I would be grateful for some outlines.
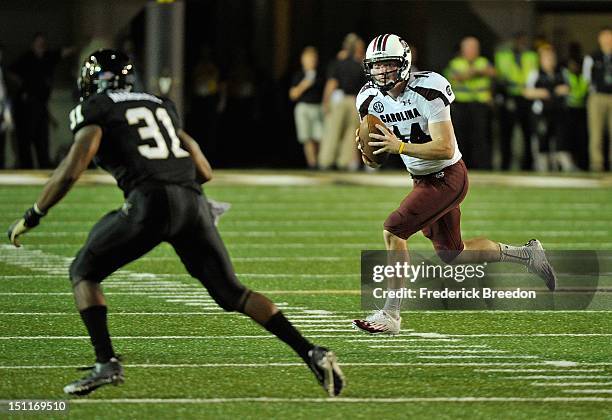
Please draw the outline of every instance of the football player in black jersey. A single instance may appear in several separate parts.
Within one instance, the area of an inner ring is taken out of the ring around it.
[[[112,174],[125,196],[124,207],[106,214],[93,228],[69,269],[77,308],[88,331],[96,356],[96,363],[88,375],[65,386],[64,391],[69,394],[85,395],[105,384],[117,384],[123,381],[123,369],[113,349],[107,325],[107,309],[100,283],[117,269],[145,254],[164,241],[172,245],[189,273],[203,284],[213,298],[223,309],[246,314],[291,347],[304,361],[330,396],[339,395],[344,385],[344,379],[332,352],[312,344],[299,333],[268,298],[247,288],[238,281],[227,252],[214,223],[211,209],[202,192],[200,184],[212,179],[211,167],[196,142],[183,130],[173,102],[145,93],[130,92],[133,82],[133,67],[125,53],[113,50],[100,50],[91,54],[83,65],[78,83],[83,100],[69,113],[74,142],[67,156],[54,172],[32,207],[8,229],[9,240],[16,246],[21,235],[38,225],[42,217],[65,196],[92,160]]]

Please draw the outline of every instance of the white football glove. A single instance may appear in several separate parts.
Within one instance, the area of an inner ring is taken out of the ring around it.
[[[21,245],[18,240],[19,236],[25,233],[35,227],[39,224],[40,220],[46,213],[39,210],[37,205],[35,203],[34,206],[27,210],[22,218],[15,221],[9,228],[7,233],[10,241],[14,246],[18,247],[22,246]]]

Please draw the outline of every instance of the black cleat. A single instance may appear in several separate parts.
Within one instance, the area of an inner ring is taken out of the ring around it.
[[[334,353],[322,347],[315,346],[308,354],[309,360],[309,366],[315,375],[318,381],[331,398],[332,397],[339,395],[342,391],[345,385],[345,381],[344,376],[337,363],[337,359]]]
[[[88,394],[100,387],[109,384],[118,385],[124,382],[123,369],[118,358],[113,357],[107,363],[95,363],[94,367],[82,368],[82,370],[92,369],[88,375],[65,386],[63,390],[67,394],[83,396]]]
[[[543,247],[539,240],[535,239],[532,239],[526,243],[525,246],[529,255],[528,271],[537,275],[543,279],[548,289],[554,291],[556,287],[557,278],[554,270],[547,258]]]

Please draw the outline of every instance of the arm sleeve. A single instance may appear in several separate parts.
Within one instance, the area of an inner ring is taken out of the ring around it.
[[[451,111],[450,106],[446,106],[441,110],[437,113],[429,118],[428,123],[434,123],[446,121],[450,121],[451,119]]]

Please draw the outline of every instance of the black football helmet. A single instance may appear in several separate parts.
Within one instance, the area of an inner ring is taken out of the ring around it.
[[[81,67],[80,75],[77,82],[82,101],[91,95],[110,89],[122,89],[131,90],[134,83],[134,71],[133,66],[128,56],[121,51],[109,49],[101,49],[90,54]]]

